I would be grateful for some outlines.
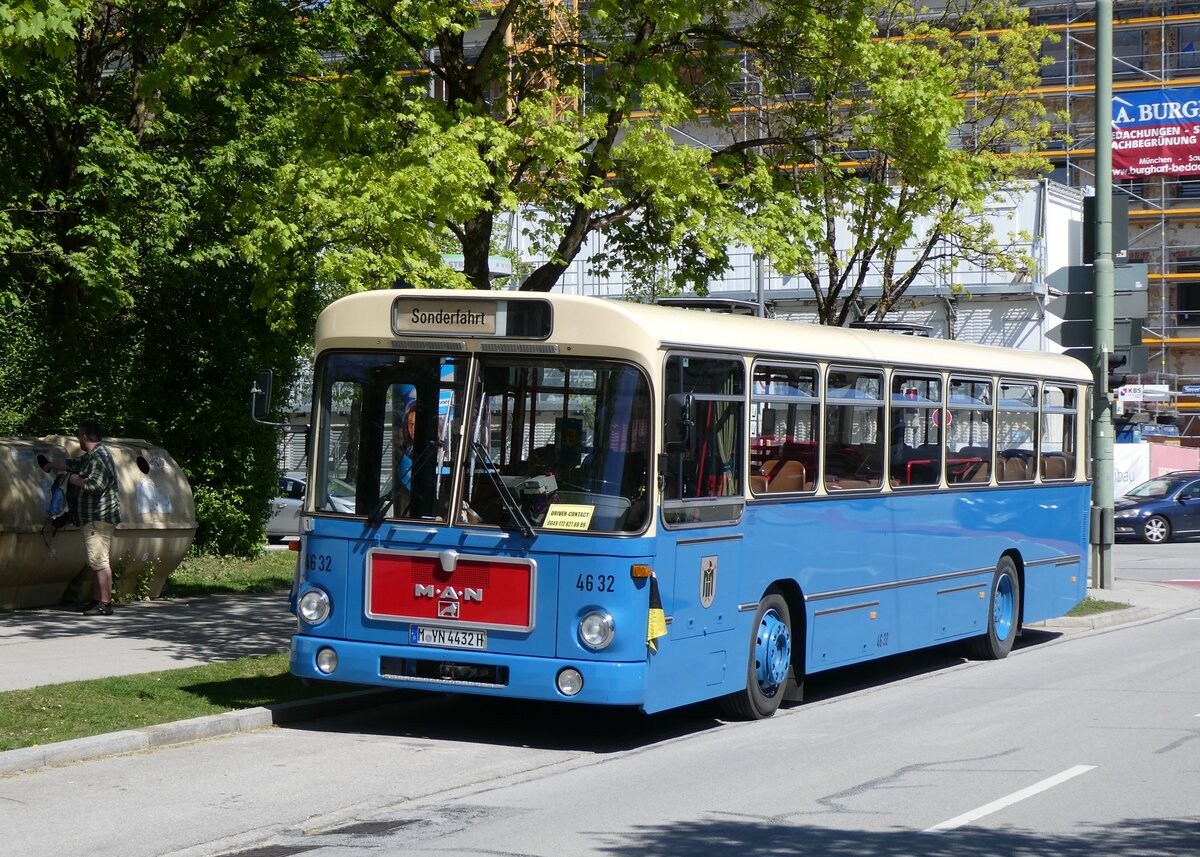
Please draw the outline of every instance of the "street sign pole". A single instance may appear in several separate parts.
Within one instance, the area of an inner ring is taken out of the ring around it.
[[[1114,538],[1113,513],[1113,398],[1109,388],[1109,359],[1114,343],[1114,264],[1112,254],[1112,0],[1098,0],[1096,5],[1095,170],[1096,213],[1095,238],[1096,257],[1093,262],[1094,288],[1094,332],[1092,361],[1095,383],[1092,432],[1093,476],[1091,540],[1093,546],[1092,583],[1099,588],[1107,589],[1113,586],[1112,549]]]

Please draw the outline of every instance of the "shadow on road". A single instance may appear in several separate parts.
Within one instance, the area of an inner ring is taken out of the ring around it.
[[[637,709],[516,700],[438,693],[398,692],[383,704],[326,718],[290,724],[288,728],[327,732],[366,734],[598,753],[622,752],[717,728],[723,724],[714,703],[703,703],[647,716]],[[958,645],[952,644],[817,674],[806,679],[806,702],[820,701],[943,670],[966,662]],[[1054,632],[1026,631],[1016,644],[1019,649],[1045,643],[1061,636]]]
[[[1075,834],[1045,834],[1011,828],[994,830],[972,827],[936,834],[906,830],[862,832],[783,823],[775,819],[736,818],[636,828],[619,836],[598,834],[602,842],[596,849],[606,854],[645,857],[686,854],[690,857],[724,857],[733,853],[742,857],[765,857],[769,855],[820,855],[826,857],[991,857],[1002,855],[1009,857],[1097,857],[1194,857],[1200,838],[1200,820],[1130,819],[1103,825]]]

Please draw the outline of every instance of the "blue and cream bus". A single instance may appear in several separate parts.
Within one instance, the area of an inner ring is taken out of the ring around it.
[[[291,649],[291,670],[299,676],[376,686],[640,707],[648,713],[715,698],[729,717],[759,718],[800,697],[807,674],[957,640],[979,658],[1004,658],[1023,624],[1060,616],[1084,599],[1090,498],[1084,451],[1090,374],[1083,364],[1067,357],[881,333],[561,295],[402,290],[362,293],[333,302],[318,319],[309,478],[293,604],[300,624]]]

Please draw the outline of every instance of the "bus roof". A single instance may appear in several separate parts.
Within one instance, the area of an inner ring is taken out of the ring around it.
[[[471,306],[476,302],[547,301],[552,308],[553,331],[547,341],[574,344],[592,353],[637,356],[654,363],[654,354],[668,348],[729,351],[782,358],[910,366],[942,366],[964,372],[999,373],[1087,382],[1092,380],[1090,368],[1080,361],[1063,355],[880,332],[659,306],[625,301],[549,293],[454,290],[378,290],[351,295],[334,302],[321,313],[316,326],[316,350],[402,347],[406,338],[393,331],[393,305],[397,300]],[[468,350],[476,350],[481,339],[451,328],[427,332],[415,338],[466,341]]]

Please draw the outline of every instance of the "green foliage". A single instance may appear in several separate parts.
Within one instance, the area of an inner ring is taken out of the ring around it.
[[[399,276],[418,286],[491,288],[487,259],[520,237],[546,259],[526,272],[523,289],[549,290],[596,233],[607,239],[592,268],[634,276],[643,295],[697,289],[728,269],[730,244],[742,243],[818,288],[824,321],[842,323],[868,271],[883,272],[886,289],[871,311],[885,314],[918,274],[963,258],[1018,271],[1025,263],[981,219],[985,201],[1000,183],[1037,174],[1048,127],[1040,101],[1019,95],[1036,80],[1043,37],[1011,0],[955,0],[933,17],[905,4],[667,0],[652,4],[607,0],[579,5],[461,0],[332,0],[319,4],[265,0],[160,0],[124,5],[67,0],[0,4],[0,416],[0,432],[37,435],[70,430],[84,416],[98,416],[113,435],[140,436],[171,451],[196,489],[203,549],[244,554],[256,549],[275,481],[277,433],[249,420],[247,390],[257,368],[274,368],[280,390],[290,387],[319,307],[346,292],[391,286]],[[914,242],[927,249],[914,267],[900,264],[900,247]],[[464,270],[452,272],[441,257],[461,252]]]
[[[198,495],[204,543],[227,552],[255,549],[275,479],[275,432],[250,422],[246,392],[257,368],[273,367],[286,389],[304,342],[254,306],[255,270],[237,258],[236,205],[269,171],[279,139],[288,134],[275,117],[289,114],[298,75],[317,67],[315,51],[304,46],[307,10],[268,0],[234,0],[222,4],[169,0],[130,5],[40,2],[3,6],[0,17],[0,142],[7,168],[0,172],[0,357],[0,429],[13,435],[69,431],[81,417],[98,416],[112,435],[139,436],[167,448],[184,469]],[[298,330],[309,331],[319,303],[311,258],[285,268],[290,301],[284,314]]]
[[[252,538],[251,515],[244,507],[238,488],[212,487],[197,485],[194,490],[198,527],[193,549],[203,552],[216,553],[227,551],[245,555],[258,548],[259,539]]]
[[[1048,162],[1039,154],[1051,132],[1043,102],[1022,93],[1039,84],[1040,48],[1049,33],[1028,23],[1026,11],[1009,0],[955,0],[933,13],[905,4],[864,4],[829,15],[805,6],[770,5],[748,38],[761,45],[761,76],[780,108],[771,120],[780,143],[762,156],[771,169],[771,186],[756,182],[745,199],[755,217],[749,241],[781,271],[804,277],[814,289],[822,322],[842,325],[858,302],[866,276],[882,278],[883,295],[869,304],[867,314],[880,321],[918,276],[938,271],[949,278],[957,263],[970,261],[1019,274],[1031,263],[984,218],[985,204],[1002,187],[1045,171]],[[797,65],[789,55],[796,53],[813,59]]]

